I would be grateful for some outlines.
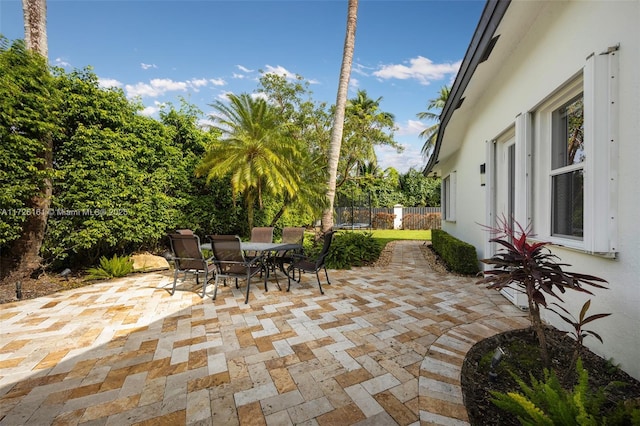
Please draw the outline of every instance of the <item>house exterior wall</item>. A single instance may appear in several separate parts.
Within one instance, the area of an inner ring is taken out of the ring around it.
[[[515,49],[499,64],[479,64],[478,72],[483,67],[491,67],[491,77],[483,80],[484,90],[474,99],[464,100],[472,103],[472,111],[463,119],[453,117],[444,133],[443,144],[448,144],[447,133],[448,127],[456,127],[450,134],[463,135],[460,149],[438,163],[434,169],[444,178],[454,171],[457,177],[455,220],[443,220],[442,228],[458,238],[474,245],[480,258],[491,256],[487,242],[489,235],[479,224],[487,224],[491,185],[480,186],[480,164],[487,162],[487,144],[515,125],[518,116],[535,110],[564,85],[583,72],[590,55],[597,55],[618,44],[618,115],[611,122],[618,137],[617,150],[611,164],[617,174],[613,187],[615,201],[611,210],[617,229],[615,249],[607,256],[587,253],[584,249],[553,246],[552,250],[563,262],[572,265],[567,270],[596,275],[608,280],[608,290],[593,290],[594,296],[569,291],[562,296],[567,309],[576,316],[586,299],[592,299],[590,313],[611,312],[611,316],[589,324],[589,328],[599,333],[604,339],[604,345],[592,338],[584,340],[590,349],[607,359],[611,358],[634,377],[640,379],[640,191],[638,187],[640,180],[640,63],[640,1],[597,2],[585,1],[567,2],[545,2],[527,24],[528,29],[521,37]],[[545,168],[544,150],[539,151],[540,128],[533,124],[532,198],[529,207],[534,232],[544,240],[549,233],[548,173]],[[509,22],[522,2],[512,2],[499,28],[514,24]],[[567,330],[567,325],[550,312],[544,311],[543,318],[558,328]],[[521,194],[526,190],[520,181],[515,193]],[[596,205],[608,201],[596,198],[592,202]],[[594,228],[608,225],[593,223]]]

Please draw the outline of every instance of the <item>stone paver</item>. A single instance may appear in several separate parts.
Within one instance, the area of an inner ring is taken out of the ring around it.
[[[180,284],[175,296],[168,295],[172,280],[169,272],[141,274],[0,307],[0,426],[59,424],[145,425],[336,424],[460,425],[469,424],[460,389],[460,373],[465,354],[477,341],[502,331],[528,326],[527,316],[497,294],[474,284],[474,279],[434,273],[423,259],[418,241],[396,242],[391,264],[383,268],[357,268],[347,271],[329,271],[332,283],[321,296],[313,275],[304,275],[301,284],[293,283],[291,292],[279,291],[273,284],[266,294],[261,285],[252,285],[249,305],[244,305],[244,283],[219,288],[217,300],[199,298],[189,280]]]

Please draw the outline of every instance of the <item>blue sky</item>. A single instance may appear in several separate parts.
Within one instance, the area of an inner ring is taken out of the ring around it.
[[[209,104],[229,93],[251,93],[256,89],[260,70],[288,75],[299,74],[310,82],[314,100],[335,103],[346,25],[347,0],[232,1],[132,0],[48,0],[48,37],[50,62],[68,70],[92,66],[102,84],[120,86],[130,98],[137,97],[146,106],[144,113],[155,116],[162,101],[177,103],[180,95],[207,113],[213,112]],[[381,108],[396,117],[396,140],[406,148],[400,155],[389,149],[377,149],[380,167],[392,166],[404,173],[411,167],[419,169],[426,163],[419,154],[423,143],[417,134],[431,123],[418,121],[415,114],[425,110],[429,100],[435,98],[440,87],[452,83],[483,9],[485,1],[360,0],[350,97],[359,89],[365,89],[372,99],[382,97]],[[0,0],[0,33],[11,39],[24,38],[21,4],[20,0]]]

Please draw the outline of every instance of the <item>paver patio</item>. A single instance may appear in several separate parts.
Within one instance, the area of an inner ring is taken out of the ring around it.
[[[289,424],[322,425],[468,424],[460,387],[460,369],[466,352],[474,343],[493,334],[529,325],[526,316],[497,293],[475,285],[473,279],[433,272],[424,259],[417,241],[398,241],[390,264],[383,268],[359,268],[347,271],[329,271],[332,283],[321,296],[314,277],[308,274],[287,293],[279,291],[273,283],[265,293],[262,286],[253,286],[249,304],[244,305],[244,282],[237,291],[234,286],[220,287],[216,302],[184,289],[169,296],[172,279],[168,273],[141,274],[35,299],[0,306],[0,425],[197,425],[285,425]]]

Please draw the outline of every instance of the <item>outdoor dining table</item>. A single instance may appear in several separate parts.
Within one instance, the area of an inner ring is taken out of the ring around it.
[[[252,252],[257,253],[260,255],[265,255],[266,259],[271,255],[277,252],[285,251],[298,250],[302,249],[302,244],[290,243],[281,243],[255,242],[245,241],[241,243],[241,249],[245,252]],[[212,250],[212,246],[211,243],[205,243],[200,246],[202,250]],[[277,271],[274,267],[273,274],[280,288],[277,275]],[[271,275],[267,272],[267,278]]]
[[[298,250],[302,248],[302,244],[286,243],[275,243],[253,242],[247,241],[245,242],[241,242],[241,249],[246,252],[247,251],[253,251],[263,253],[267,252],[268,253],[273,252],[293,250]],[[212,250],[212,246],[211,243],[205,243],[200,246],[202,250]]]

